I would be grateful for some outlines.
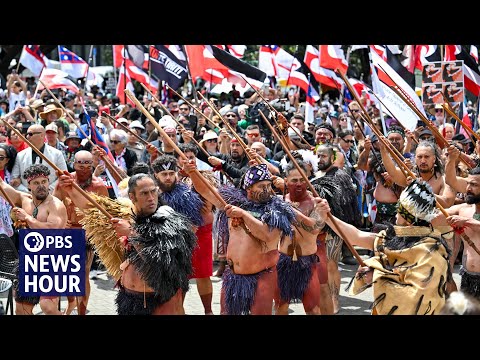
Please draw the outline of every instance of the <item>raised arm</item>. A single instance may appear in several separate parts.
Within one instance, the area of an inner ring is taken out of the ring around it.
[[[407,186],[406,178],[400,168],[396,167],[387,150],[385,146],[382,141],[379,141],[380,152],[383,164],[386,170],[392,177],[395,183],[403,187]],[[387,139],[383,137],[384,141],[388,141]]]
[[[447,149],[447,157],[445,165],[445,183],[453,188],[456,192],[465,193],[466,191],[467,183],[466,179],[457,176],[456,173],[457,161],[460,155],[460,150],[453,145],[449,145]]]
[[[2,189],[7,195],[9,199],[13,202],[15,206],[20,207],[21,207],[22,203],[22,198],[21,200],[22,192],[16,190],[11,186],[5,182],[0,178],[0,186]],[[8,201],[5,197],[3,193],[4,192],[0,192],[0,196],[1,196],[7,201]]]
[[[200,177],[202,176],[196,169],[196,165],[195,160],[190,160],[184,164],[183,170],[188,174],[192,181],[192,184],[197,192],[203,196],[206,200],[210,202],[219,209],[225,209],[223,204],[212,191],[205,183]],[[215,190],[218,195],[218,192],[215,188]]]

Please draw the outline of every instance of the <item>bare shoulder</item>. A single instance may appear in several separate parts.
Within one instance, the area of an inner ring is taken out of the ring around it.
[[[54,210],[52,209],[61,210],[65,210],[66,212],[66,208],[62,200],[53,195],[51,195],[50,199],[46,201],[51,208],[49,209]]]

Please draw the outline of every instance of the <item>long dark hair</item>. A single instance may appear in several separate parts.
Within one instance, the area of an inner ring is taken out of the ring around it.
[[[9,172],[11,172],[13,168],[17,154],[17,152],[15,148],[11,145],[7,145],[6,143],[0,143],[0,149],[6,150],[5,151],[7,158],[8,156],[8,161],[5,167]]]

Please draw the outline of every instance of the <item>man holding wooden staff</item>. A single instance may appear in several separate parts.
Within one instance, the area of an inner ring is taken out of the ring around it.
[[[50,171],[45,164],[35,164],[30,166],[24,171],[23,176],[28,185],[31,195],[17,190],[7,184],[0,178],[0,185],[8,197],[11,199],[15,206],[12,210],[13,215],[16,221],[24,222],[29,229],[63,229],[67,221],[67,211],[63,203],[58,199],[49,193],[49,181]],[[38,302],[44,314],[49,315],[61,315],[62,313],[58,310],[59,296],[23,297],[18,292],[18,280],[15,280],[15,287],[16,315],[33,315],[33,308]]]
[[[250,167],[243,178],[239,189],[228,186],[222,187],[217,191],[228,204],[224,205],[204,183],[200,178],[193,161],[184,164],[184,169],[189,175],[196,190],[221,211],[218,224],[218,232],[225,236],[229,237],[227,251],[227,260],[228,266],[223,275],[223,280],[221,296],[221,314],[232,315],[250,314],[255,315],[271,315],[274,295],[277,287],[277,273],[276,266],[279,255],[277,248],[280,241],[286,236],[292,237],[292,223],[295,218],[295,212],[291,206],[280,198],[273,195],[271,175],[268,171],[266,164],[262,164]]]
[[[365,261],[366,267],[360,267],[353,281],[353,286],[350,290],[351,295],[356,295],[373,285],[374,298],[372,309],[372,315],[429,315],[438,314],[445,304],[447,282],[451,275],[448,262],[449,254],[448,246],[440,232],[432,228],[432,221],[437,217],[436,202],[435,196],[430,185],[421,180],[408,178],[409,185],[401,192],[395,226],[391,224],[379,234],[361,231],[352,225],[335,218],[337,224],[352,244],[375,251],[375,256]],[[329,217],[322,215],[326,222],[335,232],[340,231]]]

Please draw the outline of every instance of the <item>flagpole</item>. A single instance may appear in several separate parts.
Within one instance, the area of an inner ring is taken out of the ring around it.
[[[114,71],[113,72],[114,76],[115,84],[118,84],[117,77],[117,75],[115,67],[115,52],[114,45],[112,45],[112,64],[114,64],[114,69],[113,69]]]
[[[383,113],[382,104],[381,102],[378,103],[380,116],[383,132],[383,133],[386,137],[387,131],[385,121]],[[373,88],[374,75],[373,72],[376,71],[374,65],[373,67],[373,63],[371,53],[371,49],[369,48],[368,56],[369,58],[369,63],[371,72],[372,88]],[[375,75],[377,75],[376,72]]]
[[[92,59],[93,49],[94,45],[91,45],[88,59],[87,64],[87,68],[85,80],[84,85],[84,91],[86,94],[86,88],[88,79],[88,75],[90,70],[90,63]]]
[[[289,80],[291,76],[291,72],[296,59],[297,59],[296,56],[298,52],[298,45],[296,45],[296,47],[295,51],[293,55],[293,58],[292,63],[290,67],[288,76],[286,85],[288,86]],[[299,87],[297,87],[297,91],[299,91]]]
[[[343,95],[345,88],[345,83],[342,83],[340,91],[339,104],[341,105],[343,101]],[[351,46],[349,46],[348,48],[347,46],[347,50],[346,59],[348,65],[349,63],[349,58],[351,51]],[[319,51],[320,53],[320,48]]]
[[[188,75],[188,79],[191,81],[193,89],[192,90],[194,96],[195,102],[195,104],[198,106],[200,104],[198,98],[196,90],[195,84],[192,78],[189,63],[189,57],[186,51],[185,46],[186,45],[181,45],[182,50],[185,55],[187,62],[186,60],[186,64]]]
[[[125,61],[126,55],[126,48],[124,44],[123,47],[123,62],[122,64],[124,68],[124,74],[123,72],[124,82],[124,103],[126,106],[127,102],[127,95],[125,94],[126,84],[126,65]]]

